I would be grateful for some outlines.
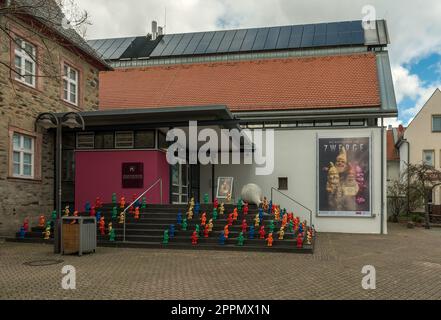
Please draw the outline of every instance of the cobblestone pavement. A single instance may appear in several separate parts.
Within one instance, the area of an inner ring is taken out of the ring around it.
[[[0,299],[211,299],[255,299],[259,300],[278,299],[296,300],[301,299],[441,299],[441,230],[408,229],[400,225],[391,225],[389,236],[336,234],[319,234],[315,255],[204,251],[177,251],[167,250],[99,248],[96,254],[81,257],[71,256],[53,256],[52,246],[9,243],[0,243]],[[62,270],[63,265],[73,265],[77,272],[77,290],[66,291],[61,288]],[[375,266],[377,273],[377,289],[372,291],[362,290],[362,269],[366,264]],[[24,266],[25,262],[55,258],[64,260],[63,264],[41,267]]]

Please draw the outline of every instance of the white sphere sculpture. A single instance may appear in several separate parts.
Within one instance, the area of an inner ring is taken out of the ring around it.
[[[258,185],[254,184],[249,184],[244,186],[241,193],[241,197],[243,201],[248,203],[249,204],[255,204],[258,206],[262,203],[263,199],[263,194],[262,190]]]

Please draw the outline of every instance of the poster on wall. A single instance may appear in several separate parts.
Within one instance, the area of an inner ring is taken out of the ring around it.
[[[122,163],[122,189],[140,189],[144,187],[144,163]]]
[[[218,180],[216,198],[221,199],[225,199],[230,195],[231,197],[233,190],[233,186],[234,178],[232,177],[219,177]]]
[[[368,217],[372,216],[371,203],[371,140],[369,137],[357,138],[324,138],[318,137],[318,205],[319,210],[318,215],[322,217]]]

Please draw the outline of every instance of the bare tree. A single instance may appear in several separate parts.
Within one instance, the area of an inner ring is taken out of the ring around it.
[[[407,164],[407,167],[403,175],[405,181],[404,185],[407,185],[408,190],[410,194],[414,194],[414,201],[420,201],[424,205],[425,211],[426,228],[430,228],[430,218],[429,207],[430,199],[432,195],[434,188],[441,184],[441,171],[437,170],[433,167],[425,164]]]
[[[0,0],[0,35],[6,36],[6,43],[3,43],[3,50],[8,50],[8,43],[11,42],[20,45],[19,40],[14,33],[13,28],[19,28],[22,33],[27,37],[38,40],[45,48],[45,52],[48,56],[43,63],[39,63],[41,74],[35,74],[34,77],[58,77],[62,76],[58,67],[57,60],[53,55],[51,44],[55,43],[69,48],[74,51],[77,45],[83,46],[87,51],[87,46],[83,38],[89,24],[88,15],[86,11],[80,9],[74,0]],[[7,68],[12,73],[19,74],[11,61],[4,61],[0,60],[0,65]],[[31,59],[37,62],[37,58],[35,52],[25,51],[28,50],[25,46],[23,49]],[[79,54],[79,50],[75,51]]]

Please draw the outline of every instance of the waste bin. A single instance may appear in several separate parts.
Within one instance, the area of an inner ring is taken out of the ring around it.
[[[97,240],[96,218],[92,217],[63,217],[61,225],[61,252],[63,255],[68,254],[73,254],[78,253],[79,257],[84,253],[96,252]]]

